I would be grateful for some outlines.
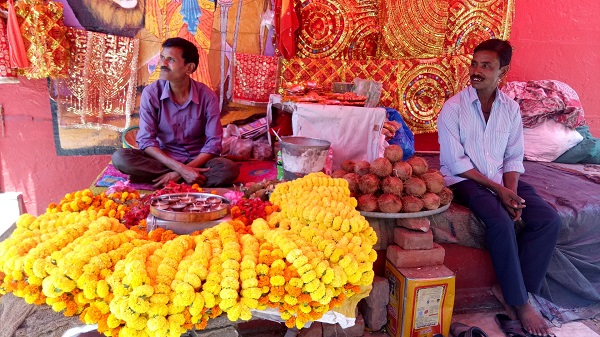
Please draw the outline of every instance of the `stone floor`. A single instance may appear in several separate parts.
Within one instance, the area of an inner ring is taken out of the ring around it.
[[[238,331],[242,337],[291,337],[295,335],[289,332],[286,336],[287,328],[282,324],[266,321],[253,321],[254,323],[250,324],[251,322],[238,325]],[[494,318],[498,311],[491,311],[487,312],[481,312],[458,314],[454,316],[452,321],[460,322],[467,325],[480,327],[490,337],[503,337],[505,336],[495,323]],[[600,337],[600,320],[586,320],[584,321],[571,322],[559,327],[552,328],[556,337]],[[391,337],[386,333],[385,328],[380,331],[373,332],[365,330],[363,337]]]

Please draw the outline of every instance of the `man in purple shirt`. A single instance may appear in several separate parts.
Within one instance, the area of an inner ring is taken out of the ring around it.
[[[190,74],[196,70],[199,60],[198,50],[194,44],[182,38],[170,38],[163,43],[160,55],[160,79],[144,88],[141,99],[139,129],[137,136],[138,149],[119,149],[112,155],[112,163],[120,171],[129,175],[132,182],[153,182],[158,188],[170,181],[184,181],[190,184],[196,183],[202,186],[211,186],[230,185],[239,175],[239,167],[230,160],[220,157],[223,131],[220,119],[219,101],[216,94],[207,86],[190,78]]]
[[[549,263],[560,231],[561,219],[555,210],[539,196],[531,185],[519,180],[520,174],[524,172],[523,159],[524,150],[521,118],[519,105],[498,89],[499,80],[507,74],[513,49],[507,41],[492,39],[483,42],[475,48],[469,72],[471,85],[452,97],[444,104],[438,120],[441,172],[445,177],[446,183],[454,192],[456,201],[468,207],[486,226],[486,243],[499,284],[493,288],[494,293],[505,306],[510,320],[519,319],[524,329],[534,335],[545,336],[551,333],[547,323],[528,301],[528,293],[540,294]],[[515,221],[521,221],[525,225],[519,232],[515,232]]]

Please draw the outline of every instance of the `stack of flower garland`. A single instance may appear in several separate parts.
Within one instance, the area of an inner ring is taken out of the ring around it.
[[[0,244],[0,293],[12,292],[29,303],[46,304],[66,315],[78,315],[85,324],[98,323],[98,330],[108,336],[179,336],[190,328],[203,329],[210,318],[226,313],[230,321],[251,319],[253,309],[278,308],[287,325],[302,328],[306,322],[319,319],[326,312],[342,304],[346,298],[357,293],[362,285],[371,285],[374,274],[371,267],[377,256],[372,247],[378,239],[367,221],[355,210],[356,200],[350,196],[346,180],[332,178],[320,173],[278,185],[271,197],[271,202],[281,208],[266,219],[256,219],[251,226],[252,234],[235,232],[241,225],[235,220],[224,222],[197,235],[177,236],[165,242],[158,242],[144,232],[127,229],[120,221],[127,212],[127,201],[140,197],[135,193],[95,196],[86,190],[67,195],[59,205],[51,205],[46,213],[36,218],[26,214],[17,221],[17,228],[11,237]]]

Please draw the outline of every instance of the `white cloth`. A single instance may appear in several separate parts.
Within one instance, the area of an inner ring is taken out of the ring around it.
[[[474,168],[491,180],[501,185],[504,172],[524,172],[523,160],[524,152],[523,129],[519,105],[500,90],[496,90],[496,97],[493,103],[487,124],[481,109],[481,105],[475,89],[469,86],[448,100],[444,105],[438,118],[438,134],[440,146],[440,172],[444,175],[447,186],[466,180],[458,175]]]
[[[346,106],[310,104],[296,103],[292,117],[293,135],[331,141],[333,152],[333,169],[339,169],[341,163],[345,160],[351,160],[355,161],[364,160],[371,162],[379,157],[382,127],[386,119],[386,111],[382,108],[370,108]]]
[[[583,136],[575,130],[571,129],[566,126],[551,119],[547,119],[539,125],[533,128],[523,128],[525,147],[525,158],[532,161],[551,162],[573,147],[583,140]]]

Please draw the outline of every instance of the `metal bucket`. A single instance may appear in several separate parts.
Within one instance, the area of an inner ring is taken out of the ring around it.
[[[281,150],[284,175],[284,180],[293,180],[313,172],[318,172],[323,169],[331,143],[328,141],[312,138],[293,136],[281,137]]]

